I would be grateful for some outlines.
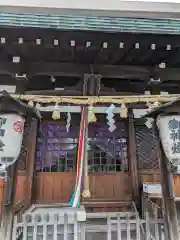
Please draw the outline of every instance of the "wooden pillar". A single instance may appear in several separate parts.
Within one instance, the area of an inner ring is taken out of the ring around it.
[[[83,95],[86,96],[98,96],[100,92],[100,85],[101,79],[101,75],[90,74],[86,74],[84,75],[83,90]]]
[[[26,192],[25,190],[26,195],[24,201],[24,208],[25,210],[31,206],[32,202],[33,185],[35,166],[35,154],[36,146],[37,128],[37,119],[30,119],[30,121],[28,124],[28,137],[26,145],[27,144],[26,149],[27,147],[26,165]]]
[[[14,164],[13,166],[9,167],[7,175],[8,177],[7,181],[5,183],[4,195],[3,208],[1,220],[1,232],[3,239],[4,240],[8,240],[12,239],[12,228],[14,216],[14,208],[16,200],[16,188],[17,184],[18,166],[18,159]]]
[[[16,82],[16,94],[23,94],[25,92],[28,81],[29,80],[25,77],[21,76],[15,76]]]
[[[90,188],[89,178],[88,169],[88,107],[85,107],[86,120],[85,135],[85,147],[84,166],[84,189],[82,195],[84,198],[88,198],[91,197]],[[101,76],[97,75],[93,75],[88,74],[84,75],[83,88],[83,95],[86,96],[95,96],[99,95],[100,87],[100,82]]]
[[[170,163],[166,156],[165,155],[162,145],[159,139],[159,135],[157,127],[156,128],[156,135],[158,139],[157,142],[160,168],[161,182],[162,193],[163,205],[163,215],[165,226],[165,230],[166,240],[178,240],[180,239],[178,222],[177,215],[175,200],[175,196],[173,182],[173,176],[171,172],[171,168]]]
[[[136,142],[135,127],[134,118],[132,109],[129,109],[128,116],[129,122],[128,126],[129,140],[129,161],[130,169],[132,180],[133,194],[133,198],[135,202],[137,205],[138,206],[140,202],[140,187],[139,178],[138,163],[136,149]]]

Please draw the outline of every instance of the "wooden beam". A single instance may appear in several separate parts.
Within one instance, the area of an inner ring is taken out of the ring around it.
[[[40,75],[47,76],[65,76],[80,77],[82,78],[84,74],[91,74],[93,69],[94,74],[100,75],[104,78],[108,78],[131,79],[136,79],[145,80],[149,81],[151,77],[161,78],[163,81],[172,80],[180,80],[180,72],[179,68],[165,68],[165,69],[149,67],[138,66],[120,65],[99,65],[91,66],[87,64],[66,63],[50,62],[40,62],[20,63],[0,62],[0,75],[4,74],[7,75],[12,75],[16,73],[21,74],[26,73],[28,77]]]
[[[165,46],[170,43],[174,47],[179,46],[179,35],[168,35],[148,34],[140,33],[138,34],[121,32],[117,33],[107,33],[95,31],[89,31],[91,32],[85,31],[60,31],[57,29],[52,29],[17,27],[18,28],[7,26],[9,27],[0,26],[1,36],[6,38],[6,42],[1,45],[7,45],[7,49],[9,46],[13,46],[13,48],[17,45],[24,45],[29,46],[36,45],[35,39],[38,38],[43,39],[42,48],[49,48],[53,47],[53,40],[55,36],[61,44],[67,42],[68,44],[70,40],[80,41],[84,44],[87,40],[93,43],[92,46],[99,46],[99,43],[106,39],[108,46],[115,46],[119,47],[119,42],[124,42],[126,46],[127,42],[135,43],[140,42],[140,47],[142,42],[144,44],[147,46],[151,44],[156,44],[159,46]],[[18,38],[24,38],[23,43],[19,43]]]

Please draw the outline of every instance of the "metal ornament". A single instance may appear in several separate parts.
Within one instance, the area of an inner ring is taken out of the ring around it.
[[[116,125],[114,124],[115,122],[114,117],[114,113],[113,113],[115,109],[115,107],[112,103],[109,108],[108,106],[108,110],[107,108],[106,113],[107,114],[106,119],[108,120],[107,123],[109,127],[108,129],[111,133],[112,132],[116,129]]]

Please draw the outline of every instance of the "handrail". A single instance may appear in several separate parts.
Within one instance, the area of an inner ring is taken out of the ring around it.
[[[133,200],[132,205],[137,215],[138,221],[139,221],[141,230],[144,236],[146,236],[146,234],[143,226],[141,221],[139,220],[141,220],[139,216],[139,213],[137,209],[134,201]]]
[[[19,212],[20,210],[24,208],[24,201],[18,201],[15,205],[15,206],[14,210],[15,214]]]

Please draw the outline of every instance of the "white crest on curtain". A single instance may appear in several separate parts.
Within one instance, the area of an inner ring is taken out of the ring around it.
[[[24,125],[25,119],[17,114],[0,114],[0,165],[0,171],[5,171],[6,168],[10,165],[11,165],[18,159],[21,149],[22,142],[24,130]]]
[[[159,116],[157,119],[157,125],[159,129],[159,132],[161,140],[164,150],[166,156],[169,160],[175,166],[179,166],[180,164],[180,115],[171,115],[167,116]]]

